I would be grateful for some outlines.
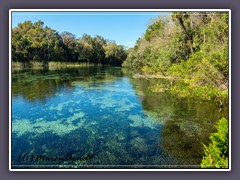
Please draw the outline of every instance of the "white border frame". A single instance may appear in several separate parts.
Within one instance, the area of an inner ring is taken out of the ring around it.
[[[229,9],[10,9],[9,12],[9,171],[231,171],[231,10]],[[11,128],[12,120],[12,91],[11,87],[12,83],[12,73],[11,69],[12,65],[11,43],[12,31],[12,12],[24,12],[61,12],[90,12],[88,11],[97,12],[110,12],[108,11],[115,12],[177,12],[184,11],[188,12],[199,11],[213,11],[218,12],[225,11],[229,13],[229,64],[228,62],[229,70],[229,86],[228,90],[229,96],[229,152],[229,168],[227,169],[12,169],[11,158],[11,143],[12,131],[11,133],[12,127]]]

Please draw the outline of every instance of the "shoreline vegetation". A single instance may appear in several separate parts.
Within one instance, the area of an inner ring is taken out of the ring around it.
[[[29,68],[46,67],[82,67],[89,66],[102,65],[100,64],[89,63],[85,62],[87,63],[70,62],[64,62],[52,61],[45,63],[46,62],[41,62],[31,61],[27,63],[20,62],[16,61],[18,62],[12,62],[12,67],[13,69],[22,68]]]
[[[190,82],[188,80],[174,77],[170,75],[163,75],[160,73],[152,74],[136,73],[131,76],[135,79],[145,79],[150,81],[159,80],[157,83],[153,83],[149,88],[153,93],[159,93],[166,92],[170,94],[179,98],[192,98],[197,101],[205,101],[214,102],[220,106],[229,104],[228,103],[228,88],[225,86],[220,89],[214,86],[210,85],[208,85],[200,86]],[[169,82],[166,86],[166,83],[160,83],[162,82],[160,81],[165,79],[169,81]]]
[[[59,62],[55,61],[53,62],[51,61],[47,63],[41,62],[37,62],[31,61],[27,63],[17,62],[12,62],[12,71],[20,71],[25,69],[29,69],[29,68],[37,70],[40,69],[46,69],[46,68],[50,70],[59,70],[65,68],[76,68],[83,67],[100,66],[104,66],[101,64],[87,63],[69,62]]]
[[[156,81],[149,87],[152,92],[159,93],[165,91],[180,98],[193,98],[197,101],[209,101],[214,102],[221,107],[228,104],[228,60],[229,62],[228,43],[229,36],[228,29],[228,12],[174,12],[168,17],[159,17],[153,20],[142,37],[140,37],[133,48],[128,49],[128,55],[122,66],[139,72],[132,77],[148,79],[150,81]],[[169,83],[167,86],[156,79],[169,79]]]
[[[100,64],[118,66],[126,59],[127,55],[126,48],[122,45],[118,45],[114,40],[105,39],[101,36],[97,35],[93,37],[84,33],[81,37],[77,37],[73,34],[69,32],[63,32],[59,34],[57,31],[47,26],[44,26],[44,22],[40,21],[33,23],[30,21],[26,21],[23,23],[19,23],[18,26],[12,29],[12,61],[14,66],[20,66],[20,61],[24,65],[39,66],[48,64],[51,66],[60,66],[61,63],[66,65],[74,63],[79,64],[81,63],[86,64]]]

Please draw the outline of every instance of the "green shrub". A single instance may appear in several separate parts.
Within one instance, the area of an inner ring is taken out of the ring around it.
[[[170,86],[167,90],[167,92],[171,94],[180,98],[192,98],[197,101],[210,101],[218,103],[219,103],[220,99],[224,105],[228,103],[228,92],[226,91],[221,91],[216,87],[211,85],[197,86],[193,86],[187,83],[179,82],[176,81],[173,86]]]
[[[228,120],[224,118],[223,118],[219,120],[217,127],[218,132],[211,134],[210,138],[212,142],[210,143],[208,147],[206,145],[202,145],[204,146],[204,151],[205,155],[203,158],[201,165],[202,168],[228,168],[228,158],[229,154],[228,143]]]

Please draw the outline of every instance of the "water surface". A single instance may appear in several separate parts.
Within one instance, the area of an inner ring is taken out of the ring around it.
[[[145,80],[133,79],[120,68],[116,67],[80,67],[82,68],[52,70],[44,69],[36,70],[30,69],[13,72],[12,78],[12,168],[198,168],[203,155],[203,148],[202,143],[209,144],[209,134],[216,131],[215,124],[220,117],[227,117],[227,109],[223,109],[220,113],[216,103],[197,103],[190,100],[181,100],[164,93],[156,94],[150,92],[148,88],[152,82]]]

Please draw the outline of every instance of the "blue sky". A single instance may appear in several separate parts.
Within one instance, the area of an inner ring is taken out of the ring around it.
[[[73,33],[77,37],[81,37],[84,33],[88,34],[92,36],[99,35],[107,39],[115,40],[117,44],[119,44],[130,47],[133,47],[137,39],[142,36],[147,28],[147,26],[151,21],[152,18],[156,18],[160,15],[167,16],[171,13],[167,12],[12,12],[12,27],[16,27],[18,23],[22,23],[28,20],[35,22],[39,20],[43,21],[45,26],[48,26],[56,30],[60,33],[66,31]]]

